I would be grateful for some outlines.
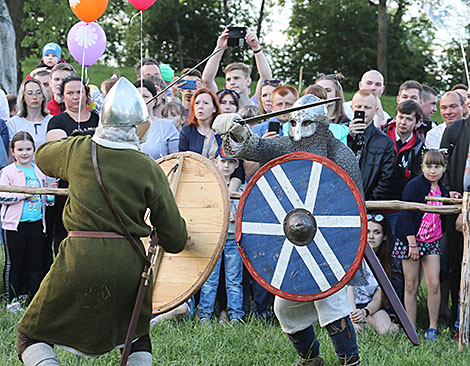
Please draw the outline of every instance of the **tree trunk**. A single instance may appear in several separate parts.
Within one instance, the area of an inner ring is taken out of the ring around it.
[[[387,85],[387,81],[388,77],[387,72],[387,36],[388,30],[387,7],[387,0],[380,0],[378,6],[378,33],[377,56],[377,65],[378,69],[382,74],[384,78],[384,85]]]
[[[230,25],[231,23],[230,15],[229,13],[229,9],[228,0],[223,0],[223,10],[225,25]],[[229,47],[224,51],[224,55],[223,56],[225,60],[228,64],[229,61],[231,61],[231,47]]]
[[[184,66],[184,61],[182,43],[181,30],[179,20],[179,13],[180,1],[178,0],[174,0],[174,7],[175,5],[174,14],[174,18],[176,35],[177,45],[177,49],[179,62],[179,66],[180,70],[183,70]]]
[[[257,22],[256,37],[257,35],[258,40],[260,40],[262,24],[264,18],[264,14],[265,0],[262,0],[260,8],[259,16]],[[255,58],[253,54],[252,64],[252,68],[251,77],[253,81],[254,79],[257,74]]]
[[[27,50],[21,47],[21,43],[25,35],[25,34],[22,28],[22,20],[24,19],[25,15],[23,10],[24,6],[24,0],[1,0],[0,4],[5,2],[12,20],[15,33],[16,37],[15,44],[16,51],[15,60],[13,61],[16,65],[16,74],[14,82],[14,89],[13,93],[15,94],[19,84],[23,79],[22,66],[21,68],[22,61],[26,58],[27,54]]]
[[[17,86],[17,80],[23,80],[21,78],[21,63],[17,69],[17,62],[19,61],[16,50],[20,47],[21,39],[17,32],[16,35],[16,44],[15,41],[15,34],[16,28],[21,28],[21,17],[20,20],[11,17],[17,14],[10,11],[4,0],[0,0],[0,83],[3,90],[8,93],[16,94]],[[17,8],[23,11],[23,1],[10,1],[13,11]]]

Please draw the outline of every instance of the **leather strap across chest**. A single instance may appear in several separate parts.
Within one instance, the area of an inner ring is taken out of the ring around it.
[[[139,257],[145,265],[150,266],[150,262],[143,253],[133,237],[129,232],[121,218],[116,210],[112,204],[110,199],[103,185],[99,169],[97,158],[97,144],[92,141],[91,146],[93,167],[96,177],[98,185],[103,196],[109,208],[120,228],[122,232],[127,239],[135,250]]]

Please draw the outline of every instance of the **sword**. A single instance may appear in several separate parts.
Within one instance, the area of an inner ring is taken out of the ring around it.
[[[383,292],[389,301],[392,307],[395,312],[400,323],[407,336],[412,343],[417,346],[420,342],[416,330],[409,319],[403,306],[391,284],[377,257],[371,247],[367,243],[364,256],[368,264]]]
[[[215,51],[188,71],[177,79],[172,82],[148,101],[145,103],[148,104],[150,103],[154,100],[167,91],[167,90],[180,81],[198,67],[225,48],[221,47]]]
[[[281,115],[301,110],[338,101],[343,99],[339,97],[334,97],[336,98],[332,98],[311,103],[294,107],[289,108],[282,110],[261,115],[248,118],[237,122],[243,125],[262,121]]]

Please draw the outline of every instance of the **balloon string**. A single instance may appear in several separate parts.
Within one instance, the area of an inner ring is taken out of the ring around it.
[[[84,67],[85,62],[85,58],[87,42],[87,35],[88,31],[89,23],[87,23],[85,29],[85,33],[83,47],[82,61],[81,66],[82,64],[81,75],[80,98],[79,102],[78,119],[78,130],[80,131],[81,110],[82,98],[83,88],[83,84],[85,69],[85,65]]]
[[[461,39],[459,40],[460,44],[463,58],[465,70],[466,75],[467,85],[470,85],[469,71],[468,68],[466,55],[465,50],[463,43],[463,42]]]
[[[140,37],[141,35],[140,50],[140,55],[141,65],[140,70],[141,92],[142,95],[143,91],[143,11],[140,12],[141,16],[141,27],[140,31],[141,31]]]

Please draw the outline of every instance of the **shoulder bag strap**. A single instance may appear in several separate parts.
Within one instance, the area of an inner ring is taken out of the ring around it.
[[[135,250],[143,263],[149,266],[150,264],[149,260],[146,257],[137,244],[135,240],[129,232],[118,213],[113,206],[109,197],[103,185],[98,165],[97,156],[97,146],[93,140],[91,145],[92,154],[92,158],[93,166],[99,188],[109,208],[120,228],[123,234],[127,239]]]

